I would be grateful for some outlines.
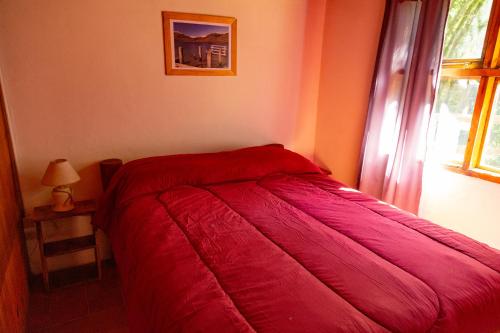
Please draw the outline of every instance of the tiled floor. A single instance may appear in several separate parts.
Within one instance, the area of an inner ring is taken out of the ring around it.
[[[103,268],[103,280],[51,291],[47,293],[43,291],[41,284],[34,287],[30,299],[30,309],[28,319],[28,333],[124,333],[128,332],[122,295],[117,274],[114,267],[107,263]]]

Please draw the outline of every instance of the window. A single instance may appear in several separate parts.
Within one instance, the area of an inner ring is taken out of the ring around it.
[[[434,111],[431,118],[429,133],[429,159],[443,161],[450,170],[500,183],[500,37],[499,33],[500,23],[500,0],[452,0],[448,16],[445,35],[441,76]]]

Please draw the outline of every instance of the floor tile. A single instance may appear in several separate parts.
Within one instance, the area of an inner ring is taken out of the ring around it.
[[[52,291],[49,298],[50,326],[57,323],[65,323],[88,315],[89,311],[88,303],[86,297],[86,290],[84,285],[79,285],[81,286],[69,287]]]
[[[91,313],[103,310],[109,308],[117,306],[121,306],[123,302],[121,291],[118,281],[107,280],[91,283],[86,286],[87,299],[89,306],[89,310]]]
[[[126,320],[125,311],[123,306],[116,306],[111,308],[110,308],[90,314],[88,317],[91,328],[93,332],[106,333],[112,330],[122,329],[127,327]]]
[[[61,324],[57,324],[46,329],[49,333],[94,333],[91,328],[88,317],[88,316],[77,319]]]
[[[48,333],[45,328],[32,328],[28,327],[26,331],[26,333]]]
[[[49,301],[49,295],[43,292],[36,292],[31,294],[30,299],[30,307],[28,312],[28,316],[27,327],[29,332],[36,332],[39,328],[47,326],[50,322]]]
[[[103,271],[103,280],[92,282],[76,286],[71,286],[61,289],[56,289],[49,292],[45,292],[41,283],[36,282],[32,288],[28,318],[27,333],[128,333],[122,295],[118,277],[114,266],[105,265]]]

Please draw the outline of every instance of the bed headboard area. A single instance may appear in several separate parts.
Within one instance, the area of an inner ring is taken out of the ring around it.
[[[113,158],[111,159],[107,159],[100,162],[100,171],[101,181],[102,187],[104,191],[106,190],[113,176],[120,168],[123,164],[122,160],[117,158]]]

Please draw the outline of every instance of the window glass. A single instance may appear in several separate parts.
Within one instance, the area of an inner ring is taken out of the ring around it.
[[[444,47],[444,59],[478,59],[482,57],[483,47],[489,18],[493,0],[452,0],[450,6],[446,28]]]
[[[435,107],[431,119],[429,130],[429,151],[430,157],[434,160],[445,162],[450,161],[458,163],[463,162],[469,134],[473,112],[479,85],[479,80],[469,79],[460,79],[442,78],[441,80]]]
[[[495,168],[500,170],[500,89],[499,91],[500,86],[498,86],[496,92],[492,111],[490,117],[487,134],[485,139],[481,161],[481,165],[488,167]]]

